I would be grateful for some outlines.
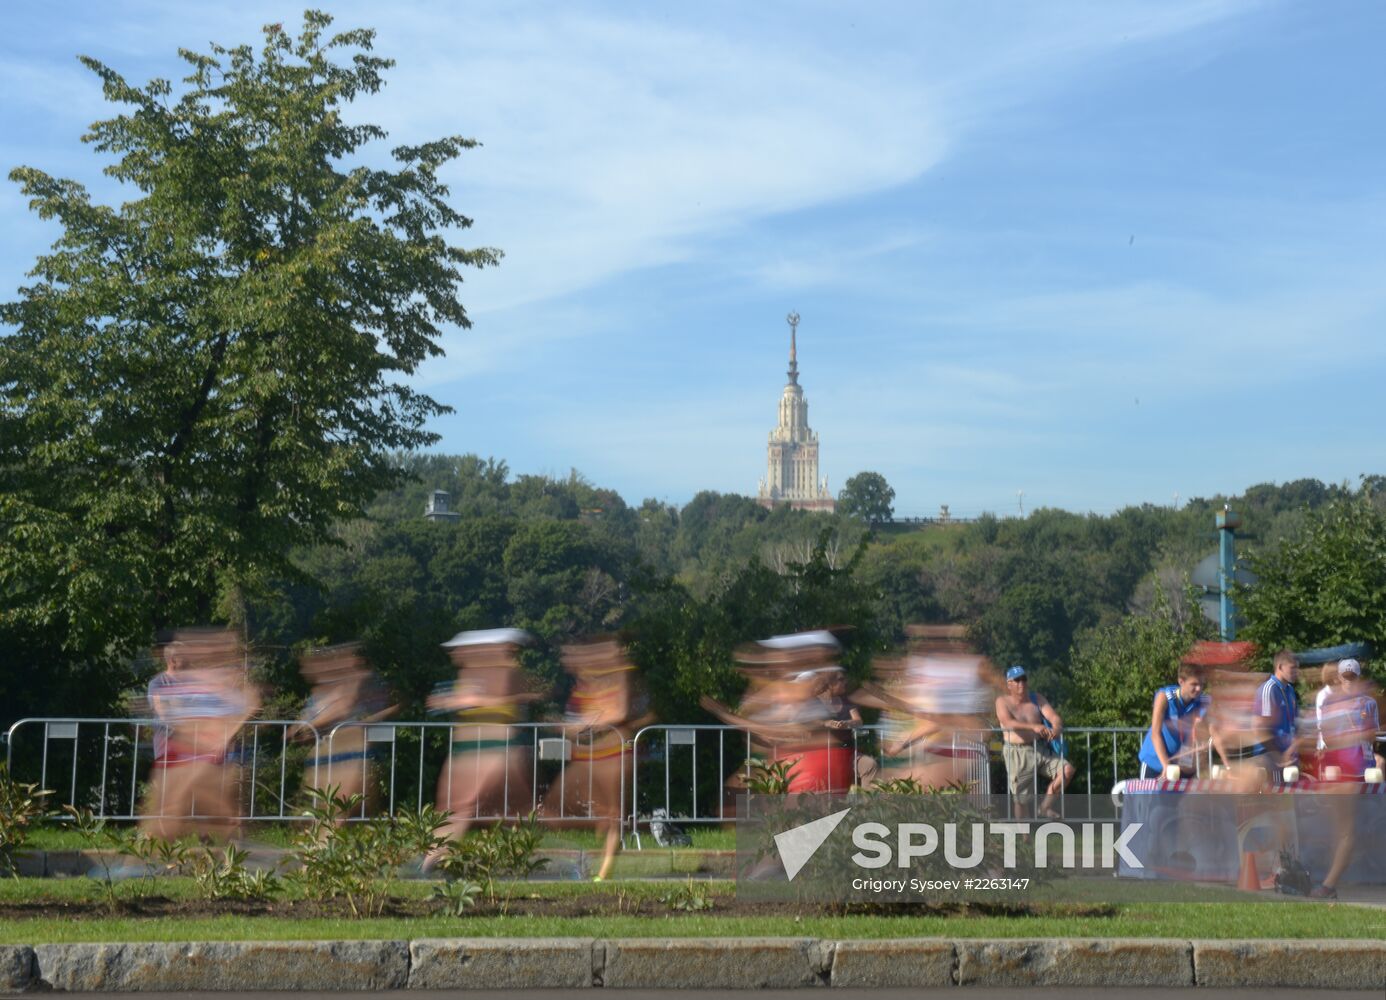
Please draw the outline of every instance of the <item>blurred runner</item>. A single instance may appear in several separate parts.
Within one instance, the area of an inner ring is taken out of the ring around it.
[[[308,651],[300,657],[300,670],[312,688],[301,719],[299,732],[315,741],[314,756],[308,763],[304,781],[305,787],[324,790],[335,785],[341,798],[360,793],[363,797],[361,815],[370,814],[369,750],[365,725],[392,717],[399,711],[399,706],[391,703],[389,693],[365,663],[359,642],[349,642]]]
[[[1244,793],[1258,792],[1270,778],[1275,766],[1273,755],[1268,751],[1269,735],[1266,721],[1259,713],[1260,690],[1269,677],[1265,674],[1232,670],[1216,670],[1210,682],[1210,729],[1229,768],[1228,778],[1235,783],[1234,790]]]
[[[562,663],[575,682],[565,709],[565,725],[580,728],[574,733],[565,730],[565,738],[572,736],[572,756],[559,787],[551,787],[544,811],[549,815],[588,816],[595,820],[598,837],[603,843],[603,858],[593,881],[609,878],[620,843],[624,795],[633,762],[626,743],[637,729],[653,721],[646,699],[637,687],[635,669],[616,636],[606,636],[564,646]],[[561,808],[555,808],[552,802],[555,794],[562,798]]]
[[[989,766],[986,742],[990,727],[987,714],[1000,686],[989,662],[969,646],[964,625],[912,625],[906,629],[912,640],[910,654],[902,661],[879,661],[875,672],[887,682],[882,687],[866,684],[854,699],[863,704],[883,709],[881,781],[910,777],[927,789],[981,784]]]
[[[1321,757],[1320,780],[1330,784],[1334,797],[1330,800],[1336,846],[1331,864],[1321,883],[1309,894],[1319,898],[1337,898],[1337,883],[1350,865],[1356,842],[1357,808],[1360,800],[1357,787],[1363,780],[1366,769],[1374,766],[1373,743],[1380,729],[1378,706],[1372,694],[1370,682],[1362,679],[1360,663],[1355,659],[1343,659],[1337,666],[1338,681],[1321,706],[1320,732],[1324,747]]]
[[[456,681],[437,690],[426,702],[429,711],[452,714],[456,723],[450,730],[450,756],[438,780],[437,809],[451,813],[449,822],[440,833],[448,839],[460,838],[478,816],[491,812],[506,817],[521,815],[520,808],[531,803],[529,765],[532,748],[526,730],[511,729],[528,718],[527,704],[543,697],[523,690],[519,651],[534,641],[526,631],[511,628],[461,632],[443,644],[458,670]],[[425,859],[424,869],[431,868],[446,851],[442,846]]]
[[[152,680],[148,692],[150,708],[161,724],[155,738],[155,759],[140,827],[148,834],[171,840],[187,832],[234,834],[238,826],[239,807],[235,772],[228,774],[226,760],[229,747],[261,702],[257,690],[247,682],[241,660],[241,643],[234,631],[222,628],[180,629],[163,651],[166,671]]]
[[[753,752],[760,751],[773,763],[783,763],[787,768],[789,793],[847,790],[854,780],[854,747],[842,739],[844,728],[833,716],[834,710],[820,696],[825,671],[840,670],[835,662],[841,646],[830,632],[818,630],[764,639],[737,653],[744,673],[752,682],[737,713],[708,697],[701,700],[702,705],[728,724],[748,729],[753,737]]]

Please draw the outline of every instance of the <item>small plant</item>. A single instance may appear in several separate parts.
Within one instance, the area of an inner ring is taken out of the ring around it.
[[[791,773],[794,763],[789,761],[778,761],[770,762],[757,758],[752,758],[749,762],[751,773],[746,782],[747,789],[754,794],[767,795],[781,795],[788,794],[792,780]]]
[[[496,904],[498,897],[497,887],[501,882],[527,879],[548,864],[548,859],[535,857],[543,835],[533,813],[524,821],[511,827],[500,823],[492,827],[479,830],[457,841],[450,842],[438,866],[447,879],[480,884],[489,903]]]
[[[15,856],[23,847],[27,839],[30,826],[44,815],[44,799],[53,793],[48,790],[40,790],[36,783],[22,783],[13,781],[4,765],[0,763],[0,875],[16,876]]]
[[[460,917],[475,906],[476,898],[482,891],[481,886],[473,882],[453,879],[449,879],[435,886],[429,898],[443,902],[443,909],[452,915]]]
[[[425,855],[442,845],[438,832],[446,825],[448,816],[427,805],[417,812],[356,822],[343,822],[363,801],[358,793],[342,798],[339,786],[310,790],[312,801],[307,811],[312,821],[296,834],[290,854],[300,867],[286,876],[310,898],[323,900],[343,897],[354,917],[380,916],[388,901],[389,883],[399,868],[420,855]]]
[[[677,884],[667,893],[660,897],[660,902],[665,904],[670,910],[691,911],[711,910],[715,904],[704,883],[696,883],[690,875],[686,884]]]
[[[134,882],[136,896],[147,896],[157,875],[181,874],[188,869],[195,842],[191,837],[172,841],[148,835],[134,828],[110,825],[105,818],[95,816],[89,808],[63,807],[73,821],[73,827],[88,848],[94,852],[103,872],[103,882],[108,904],[114,907],[116,900],[115,884],[137,873],[139,877]],[[135,858],[137,865],[112,867],[112,858]]]
[[[212,847],[204,847],[192,856],[188,866],[203,899],[267,900],[282,891],[282,882],[274,872],[266,870],[250,871],[245,864],[250,853],[233,845],[227,845],[221,852],[221,857]]]
[[[89,808],[78,808],[65,804],[64,809],[72,819],[73,827],[87,847],[95,853],[103,872],[102,884],[105,892],[107,905],[114,909],[117,900],[110,851],[124,840],[122,833],[107,826],[106,819],[96,817]]]
[[[878,780],[873,783],[870,790],[873,794],[892,795],[925,795],[925,789],[918,780],[911,776],[905,776],[886,780]]]

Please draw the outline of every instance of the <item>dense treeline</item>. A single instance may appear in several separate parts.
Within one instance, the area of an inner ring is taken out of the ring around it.
[[[973,523],[875,527],[851,517],[762,508],[747,498],[703,492],[680,510],[648,499],[637,508],[575,473],[564,479],[511,474],[503,461],[426,454],[399,459],[411,481],[376,498],[367,517],[340,524],[332,541],[296,552],[296,573],[227,609],[264,657],[258,668],[275,694],[269,712],[292,712],[297,701],[296,651],[306,644],[357,637],[415,716],[431,687],[449,673],[438,643],[456,630],[508,623],[533,630],[543,641],[530,658],[536,684],[558,683],[557,646],[571,636],[618,629],[627,633],[661,715],[697,719],[699,695],[735,695],[731,653],[737,643],[776,632],[825,625],[847,625],[845,664],[860,677],[873,657],[899,643],[907,622],[968,622],[980,647],[1000,663],[1024,662],[1038,674],[1038,683],[1087,721],[1132,724],[1185,647],[1212,629],[1190,603],[1186,575],[1215,546],[1213,513],[1232,502],[1253,537],[1241,546],[1268,584],[1244,595],[1248,635],[1270,645],[1386,638],[1386,531],[1376,479],[1351,489],[1310,480],[1252,487],[1239,497],[1197,499],[1179,510],[1143,505],[1105,516],[1041,509],[1024,518],[985,517]],[[128,658],[101,664],[106,683],[85,685],[92,665],[75,661],[52,677],[58,685],[25,684],[13,668],[3,672],[12,712],[106,713],[152,664]],[[459,519],[433,522],[421,516],[434,489],[447,490]],[[1337,595],[1336,578],[1356,597]]]

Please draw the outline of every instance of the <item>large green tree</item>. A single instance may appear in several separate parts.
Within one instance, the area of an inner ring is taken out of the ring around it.
[[[895,498],[895,491],[881,474],[867,471],[856,474],[848,479],[839,493],[837,510],[843,515],[857,517],[873,525],[889,521],[893,514],[893,502]]]
[[[190,70],[179,85],[159,78],[139,87],[93,59],[81,60],[100,77],[106,98],[128,110],[93,125],[83,140],[112,159],[105,172],[131,190],[117,207],[95,203],[81,184],[23,166],[11,173],[38,214],[61,228],[52,251],[39,258],[18,298],[0,311],[0,482],[0,645],[75,661],[138,646],[160,625],[214,617],[227,593],[247,593],[271,578],[293,577],[294,546],[329,540],[333,522],[358,513],[404,475],[390,454],[434,441],[424,423],[445,408],[402,381],[439,348],[443,328],[470,325],[458,293],[463,268],[496,263],[498,251],[455,247],[447,236],[471,223],[451,206],[439,170],[474,142],[457,136],[395,149],[389,168],[362,148],[387,138],[347,106],[379,89],[391,61],[372,54],[372,31],[329,34],[330,17],[309,11],[297,38],[271,24],[258,51],[249,46],[180,53]]]
[[[1366,482],[1356,495],[1337,498],[1309,513],[1301,530],[1274,546],[1252,555],[1249,561],[1258,578],[1255,585],[1237,589],[1236,600],[1248,623],[1239,637],[1256,641],[1268,650],[1286,646],[1300,649],[1356,641],[1371,642],[1378,653],[1386,649],[1386,513]]]

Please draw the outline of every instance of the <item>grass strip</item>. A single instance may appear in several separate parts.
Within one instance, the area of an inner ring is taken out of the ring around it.
[[[1106,937],[1201,939],[1271,938],[1282,939],[1386,939],[1386,911],[1340,904],[1290,906],[1273,903],[1236,904],[1150,904],[1121,906],[1110,916],[1029,915],[1025,916],[940,915],[936,916],[719,916],[714,913],[580,917],[519,916],[391,918],[356,920],[342,918],[284,919],[272,916],[228,916],[168,919],[125,917],[0,919],[0,944],[118,941],[370,939],[407,939],[425,937],[591,937],[606,938],[771,936],[858,939],[925,937],[959,938]]]

